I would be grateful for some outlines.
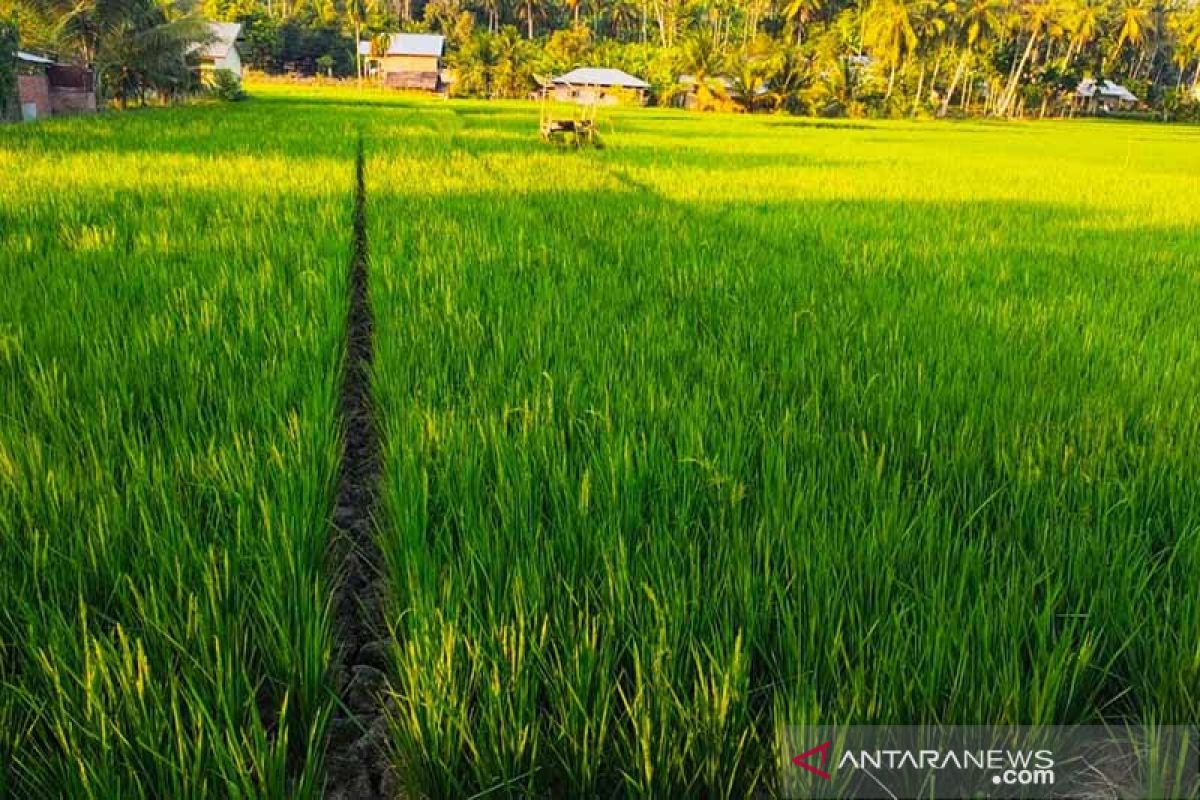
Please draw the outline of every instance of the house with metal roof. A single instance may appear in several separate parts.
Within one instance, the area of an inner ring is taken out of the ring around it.
[[[211,37],[209,43],[199,46],[198,55],[202,75],[219,70],[228,70],[241,79],[243,67],[237,45],[242,33],[242,25],[238,23],[216,22],[207,22],[207,26]]]
[[[556,100],[586,104],[613,105],[623,102],[644,103],[650,84],[643,80],[618,69],[608,68],[580,67],[550,80],[550,89]]]
[[[368,73],[379,78],[384,86],[391,88],[437,91],[441,88],[442,59],[445,47],[444,36],[429,34],[395,33],[379,35],[372,40],[359,42],[359,54],[366,60]]]
[[[1091,78],[1084,78],[1078,85],[1075,93],[1077,100],[1082,102],[1090,111],[1106,113],[1132,107],[1139,102],[1139,98],[1122,85],[1106,80],[1100,83]]]

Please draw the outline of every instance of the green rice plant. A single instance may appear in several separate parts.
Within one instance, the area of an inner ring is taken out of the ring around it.
[[[325,725],[331,710],[329,602],[324,560],[338,447],[337,394],[344,332],[354,117],[333,107],[314,114],[302,95],[280,95],[229,108],[185,108],[0,129],[0,275],[7,295],[0,311],[0,719],[0,794],[22,797],[300,797],[320,795]],[[322,131],[296,125],[307,117]]]
[[[624,111],[603,122],[604,152],[557,152],[536,143],[536,108],[522,104],[428,104],[378,108],[368,133],[372,265],[378,333],[375,381],[388,443],[383,538],[393,590],[394,747],[414,795],[736,797],[776,788],[777,726],[818,723],[1061,723],[1137,719],[1186,722],[1198,714],[1200,499],[1192,479],[1199,450],[1198,209],[1184,201],[1200,163],[1193,129],[1094,124],[854,124]]]

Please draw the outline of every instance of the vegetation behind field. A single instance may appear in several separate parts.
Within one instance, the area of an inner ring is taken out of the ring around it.
[[[106,78],[114,97],[136,96],[144,85],[170,96],[190,86],[180,43],[194,38],[196,17],[243,22],[243,60],[255,70],[350,77],[362,70],[355,41],[364,40],[386,50],[386,36],[400,30],[437,32],[448,37],[447,63],[457,78],[451,91],[464,96],[523,99],[542,80],[582,65],[618,67],[650,81],[654,100],[663,106],[679,102],[681,93],[694,90],[696,108],[790,113],[842,117],[904,117],[937,115],[1052,116],[1096,109],[1074,96],[1081,78],[1116,80],[1141,98],[1140,113],[1160,119],[1200,120],[1200,5],[1193,0],[671,0],[139,0],[0,0],[0,18],[16,17],[28,47],[47,48],[96,67]],[[679,84],[681,75],[690,76],[690,87]]]

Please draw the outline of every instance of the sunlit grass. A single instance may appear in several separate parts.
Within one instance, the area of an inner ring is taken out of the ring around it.
[[[1077,722],[1118,718],[1195,719],[1200,642],[1200,497],[1192,481],[1200,439],[1198,216],[1189,188],[1200,168],[1196,130],[1124,125],[853,125],[620,111],[604,122],[606,150],[560,153],[537,144],[535,107],[442,104],[377,116],[369,132],[372,257],[380,351],[376,380],[388,442],[386,548],[394,588],[396,749],[416,793],[452,797],[482,793],[578,796],[739,797],[774,784],[774,726],[817,722]]]
[[[290,797],[319,795],[324,726],[330,712],[328,601],[323,559],[337,449],[336,395],[343,330],[353,127],[331,114],[321,128],[347,127],[328,141],[291,126],[288,107],[249,104],[234,111],[204,107],[0,129],[0,392],[0,776],[0,793],[17,797]]]

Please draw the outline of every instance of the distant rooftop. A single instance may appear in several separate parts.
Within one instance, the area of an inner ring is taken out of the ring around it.
[[[25,63],[44,65],[52,65],[57,64],[53,59],[22,51],[17,51],[16,55],[18,60]]]
[[[649,84],[643,80],[618,69],[606,68],[581,67],[553,79],[551,83],[564,85],[614,87],[633,89],[644,89],[651,88]]]
[[[1138,98],[1125,87],[1105,79],[1099,87],[1094,79],[1088,78],[1080,81],[1076,90],[1077,95],[1084,98],[1092,98],[1098,91],[1101,98],[1114,98],[1118,100],[1130,102],[1137,102]]]
[[[240,23],[216,22],[208,22],[206,24],[213,38],[211,42],[204,45],[199,49],[200,58],[219,61],[227,57],[231,49],[236,46],[236,42],[240,35],[242,27]]]
[[[445,39],[442,35],[427,34],[396,33],[388,35],[389,45],[385,55],[396,56],[430,56],[439,57],[443,54]],[[359,55],[370,56],[372,52],[372,45],[370,41],[359,41]]]

